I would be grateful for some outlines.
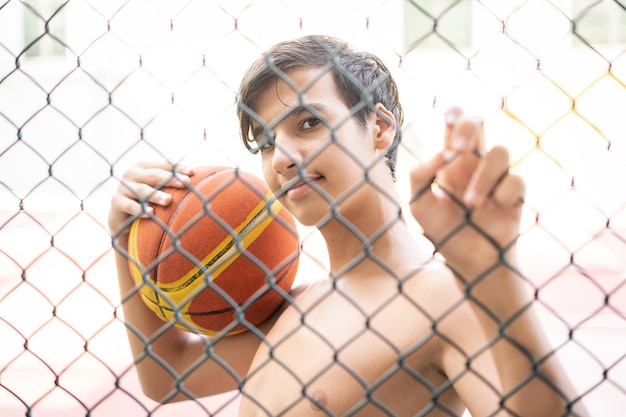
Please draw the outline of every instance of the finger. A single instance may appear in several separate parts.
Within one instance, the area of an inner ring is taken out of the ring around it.
[[[126,216],[147,217],[154,211],[152,207],[146,204],[143,204],[135,200],[126,197],[120,194],[117,194],[112,197],[111,213],[124,213]]]
[[[509,165],[509,157],[508,152],[505,147],[496,146],[479,161],[475,171],[471,178],[463,195],[463,202],[469,207],[473,207],[482,206],[485,202],[495,191],[496,187],[508,173]]]
[[[507,175],[496,187],[492,196],[492,200],[499,206],[508,207],[514,207],[523,204],[526,190],[525,184],[521,177],[513,175]]]
[[[449,140],[449,150],[459,153],[476,152],[483,153],[485,149],[484,140],[484,125],[482,119],[472,116],[461,116],[457,122],[452,128]]]
[[[128,184],[137,183],[144,183],[156,188],[166,187],[183,188],[190,182],[190,177],[186,174],[173,171],[171,166],[149,166],[139,165],[126,172],[122,180],[124,182]]]
[[[459,107],[453,106],[448,109],[444,115],[445,121],[444,150],[452,150],[451,141],[452,143],[452,134],[459,119],[463,114],[463,110]]]
[[[172,200],[171,194],[157,189],[142,183],[136,183],[132,185],[122,185],[126,189],[121,193],[125,198],[142,203],[149,203],[161,206],[166,206],[170,204]]]
[[[172,164],[167,161],[156,161],[158,162],[150,161],[142,161],[137,164],[137,168],[146,169],[158,169],[166,171],[171,172],[179,173],[188,176],[193,175],[194,169],[188,165],[182,164]]]
[[[432,198],[432,183],[436,176],[438,171],[446,162],[442,153],[438,153],[428,162],[416,166],[410,171],[411,194],[411,203],[412,203],[418,200]]]
[[[154,179],[149,183],[159,187],[165,187],[184,188],[189,185],[190,181],[190,177],[189,176],[175,170],[174,171],[156,170],[149,170],[146,174],[150,175]]]
[[[195,172],[193,168],[189,166],[182,164],[178,164],[174,166],[174,172],[178,174],[182,174],[188,176],[188,177],[194,175]]]

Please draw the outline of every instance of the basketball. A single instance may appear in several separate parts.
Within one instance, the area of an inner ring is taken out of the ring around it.
[[[296,273],[300,250],[299,240],[293,218],[276,200],[260,178],[237,169],[213,166],[196,168],[188,186],[183,189],[168,187],[161,189],[173,196],[172,202],[166,207],[156,206],[150,218],[138,218],[132,223],[129,238],[129,260],[131,273],[145,304],[164,320],[188,331],[213,336],[219,334],[231,335],[243,332],[264,322],[275,312],[291,289]]]

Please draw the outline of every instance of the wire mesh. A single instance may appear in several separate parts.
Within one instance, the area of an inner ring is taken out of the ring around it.
[[[307,375],[296,373],[306,358],[291,364],[280,352],[290,350],[297,328],[275,340],[252,328],[250,332],[267,356],[250,375],[242,374],[219,349],[219,339],[203,339],[203,351],[181,371],[164,361],[153,346],[169,325],[151,336],[125,321],[123,307],[133,294],[119,292],[114,257],[119,245],[106,226],[110,200],[126,171],[141,160],[165,160],[172,164],[235,166],[261,176],[261,157],[248,153],[239,139],[237,91],[246,67],[276,42],[309,34],[331,34],[382,57],[398,84],[405,117],[397,165],[397,187],[405,217],[420,247],[431,254],[455,237],[457,229],[431,244],[410,214],[410,167],[429,160],[442,146],[444,111],[453,104],[483,118],[488,148],[501,144],[511,152],[511,171],[524,179],[527,187],[517,245],[520,274],[534,295],[533,303],[552,346],[551,355],[559,357],[580,398],[592,416],[621,416],[626,408],[626,228],[626,131],[622,114],[626,104],[626,4],[617,0],[390,0],[301,2],[297,1],[10,0],[0,4],[0,355],[0,414],[10,416],[181,415],[236,415],[241,404],[272,416],[271,403],[244,390],[246,381],[257,385],[265,367],[293,383],[279,389],[287,404],[277,414],[297,413],[304,399],[309,410],[328,415],[458,415],[447,396],[451,386],[472,372],[492,343],[465,354],[466,370],[434,386],[432,375],[412,368],[411,362],[432,337],[446,338],[441,329],[458,305],[455,300],[437,317],[415,302],[412,317],[395,318],[399,324],[430,317],[424,338],[401,347],[390,329],[376,327],[390,304],[410,301],[399,284],[397,293],[381,294],[381,306],[366,310],[344,290],[333,287],[318,301],[296,311],[322,361]],[[299,226],[302,243],[298,284],[315,283],[328,276],[329,260],[321,235],[312,227]],[[308,323],[327,300],[335,300],[345,316],[365,323],[334,341]],[[136,367],[152,359],[161,364],[178,382],[156,397],[187,400],[163,405],[141,390]],[[314,386],[330,373],[358,385],[359,397],[340,413]],[[379,350],[395,352],[395,363],[381,371],[371,357],[373,378],[353,365],[355,342],[364,340]],[[231,384],[225,393],[201,399],[191,386],[212,376],[193,374],[204,363],[212,363]],[[336,283],[357,263],[366,259],[400,283],[406,278],[374,255],[372,238],[364,239],[363,253],[333,278]],[[344,198],[334,199],[319,191],[334,208],[371,181],[368,167]],[[130,353],[126,330],[144,340],[145,348],[139,356]],[[525,385],[521,384],[500,398],[504,410],[516,415],[506,401]],[[407,388],[385,398],[386,380]],[[424,400],[421,408],[408,410],[414,403],[406,397],[406,389]],[[440,264],[443,257],[436,252],[423,263]],[[469,213],[465,223],[484,232]],[[335,209],[323,221],[341,218]],[[504,258],[508,246],[494,245]],[[351,158],[350,146],[337,151]],[[464,295],[479,302],[470,289]]]

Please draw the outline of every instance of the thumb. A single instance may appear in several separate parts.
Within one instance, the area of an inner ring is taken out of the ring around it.
[[[410,172],[411,196],[411,205],[417,204],[420,205],[430,202],[434,197],[432,193],[432,184],[436,176],[437,172],[445,163],[445,159],[442,153],[437,153],[432,159],[424,163],[415,166]]]

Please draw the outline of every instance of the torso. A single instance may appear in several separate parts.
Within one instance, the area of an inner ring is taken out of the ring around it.
[[[415,415],[440,416],[463,415],[464,408],[441,368],[441,357],[446,345],[438,328],[433,329],[433,320],[443,318],[444,310],[462,297],[448,272],[421,271],[403,282],[401,294],[398,288],[398,279],[368,277],[359,281],[339,281],[334,289],[331,281],[318,282],[305,291],[280,317],[257,352],[246,381],[240,412],[240,416],[316,416],[320,415],[389,416],[411,416]]]

